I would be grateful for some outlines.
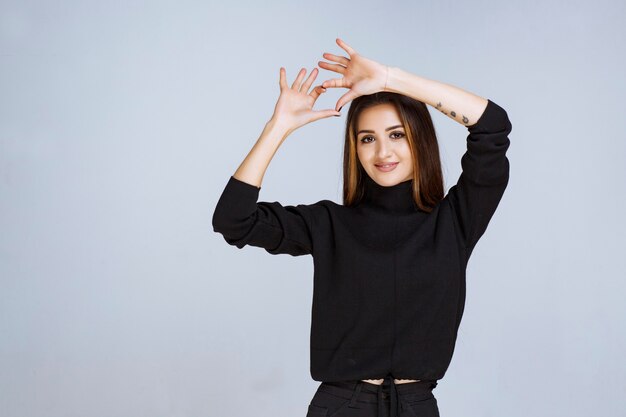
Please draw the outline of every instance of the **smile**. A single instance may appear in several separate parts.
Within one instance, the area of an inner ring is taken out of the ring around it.
[[[379,165],[375,164],[376,168],[381,171],[386,172],[392,171],[398,164],[398,162],[394,163],[386,164]]]

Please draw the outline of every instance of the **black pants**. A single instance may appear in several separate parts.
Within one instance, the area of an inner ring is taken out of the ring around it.
[[[308,407],[307,417],[440,417],[436,398],[432,392],[437,385],[437,381],[428,380],[401,384],[395,384],[392,377],[387,376],[381,385],[372,384],[362,381],[322,382],[318,388]]]

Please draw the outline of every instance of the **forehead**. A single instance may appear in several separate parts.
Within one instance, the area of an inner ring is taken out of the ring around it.
[[[373,106],[363,110],[360,114],[357,121],[357,131],[362,129],[373,130],[383,130],[390,126],[401,124],[401,120],[395,107],[392,104],[386,103]]]

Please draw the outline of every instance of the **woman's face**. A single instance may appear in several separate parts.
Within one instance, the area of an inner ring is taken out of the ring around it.
[[[357,122],[357,155],[363,167],[369,176],[378,184],[384,186],[392,186],[412,178],[413,174],[413,159],[404,128],[402,127],[400,119],[394,106],[390,104],[379,104],[362,111]],[[383,167],[387,164],[393,164],[388,167]]]

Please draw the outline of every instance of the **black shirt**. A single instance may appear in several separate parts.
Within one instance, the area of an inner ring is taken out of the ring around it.
[[[366,176],[366,197],[355,207],[346,207],[329,200],[322,200],[313,204],[283,205],[278,202],[258,202],[259,188],[231,176],[216,206],[212,221],[214,231],[221,233],[226,242],[239,248],[249,245],[261,247],[271,254],[313,255],[314,276],[310,346],[310,370],[312,378],[317,381],[380,379],[390,374],[399,379],[439,380],[444,376],[453,355],[458,329],[464,310],[466,287],[465,276],[468,260],[479,239],[484,233],[500,201],[509,179],[509,162],[506,156],[512,126],[504,109],[488,99],[488,105],[476,124],[468,127],[467,150],[461,160],[462,174],[430,214],[418,209],[411,196],[411,179],[389,187],[382,187]]]

